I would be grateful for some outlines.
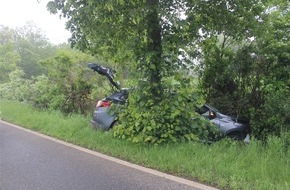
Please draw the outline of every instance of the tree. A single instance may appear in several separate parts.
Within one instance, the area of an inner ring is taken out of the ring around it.
[[[284,132],[289,130],[289,84],[290,73],[289,60],[289,44],[290,40],[289,31],[289,3],[285,1],[276,2],[268,4],[268,8],[257,18],[258,22],[256,26],[251,29],[247,35],[240,39],[236,39],[230,36],[224,35],[218,37],[214,36],[206,40],[202,47],[203,49],[203,60],[201,72],[201,85],[205,95],[206,100],[217,106],[224,112],[251,120],[251,127],[254,136],[262,139],[270,135],[280,135]],[[251,39],[247,38],[252,35]]]
[[[0,45],[0,82],[2,83],[7,81],[9,73],[16,69],[19,64],[20,58],[20,56],[16,51],[15,52],[12,44],[8,44],[4,45]]]
[[[256,23],[254,18],[262,10],[259,1],[252,0],[247,2],[241,1],[230,2],[222,0],[216,1],[162,1],[151,0],[141,1],[102,1],[84,0],[75,2],[55,0],[48,3],[51,12],[56,13],[60,10],[63,17],[68,17],[67,28],[72,32],[71,43],[81,49],[94,53],[102,54],[106,57],[113,57],[114,60],[124,62],[123,59],[137,63],[137,69],[145,70],[144,75],[148,77],[151,84],[155,83],[161,83],[163,72],[168,71],[170,67],[177,61],[177,57],[180,49],[196,41],[201,37],[198,31],[201,29],[209,35],[213,33],[220,33],[224,32],[228,33],[232,36],[238,37],[247,32],[246,30]],[[168,57],[166,56],[170,56],[170,64],[162,65]]]
[[[34,23],[29,22],[22,27],[14,29],[8,27],[0,26],[0,54],[1,80],[7,81],[9,73],[14,70],[18,67],[20,69],[25,72],[24,77],[28,79],[32,78],[32,76],[37,76],[45,73],[45,69],[39,64],[39,60],[47,58],[55,54],[59,47],[54,46],[48,42],[48,40],[40,29],[36,27]]]
[[[170,135],[181,139],[187,134],[192,134],[191,127],[192,117],[199,117],[194,114],[184,114],[184,112],[193,112],[194,107],[179,107],[179,114],[170,114],[177,109],[168,109],[168,113],[160,112],[159,106],[163,106],[169,100],[178,102],[186,101],[190,99],[191,91],[186,92],[181,89],[188,85],[178,73],[179,68],[178,59],[181,49],[185,50],[191,47],[196,47],[198,43],[209,36],[222,33],[238,38],[242,35],[246,35],[248,29],[257,22],[255,16],[260,13],[262,4],[259,0],[241,1],[243,0],[231,1],[222,0],[212,1],[178,0],[171,1],[143,0],[117,0],[103,1],[85,0],[77,1],[55,0],[48,3],[49,10],[54,13],[61,11],[61,15],[68,18],[67,27],[72,33],[71,44],[81,49],[96,54],[100,54],[121,64],[129,62],[135,77],[139,79],[135,89],[130,98],[135,100],[130,100],[129,112],[137,112],[136,117],[129,113],[127,114],[132,117],[127,127],[133,126],[132,133],[140,137],[141,141],[152,135],[155,136],[147,140],[154,143],[161,139],[165,141],[170,140]],[[168,79],[172,76],[181,83],[173,88]],[[137,125],[133,124],[137,118],[141,118],[149,112],[152,114]],[[169,89],[174,89],[179,94],[170,98],[168,95]],[[193,53],[186,57],[188,61],[198,53],[198,47]],[[166,118],[167,114],[173,116],[162,123],[159,118]],[[175,131],[165,138],[160,137],[169,131]],[[201,102],[193,100],[193,105]],[[173,124],[174,118],[180,121]],[[143,131],[153,131],[148,133]],[[190,139],[195,139],[191,135]]]
[[[24,26],[16,29],[17,36],[14,42],[15,50],[21,57],[19,65],[25,73],[25,78],[29,79],[33,76],[37,76],[46,73],[45,69],[39,63],[40,60],[45,59],[54,55],[58,48],[53,46],[48,40],[41,29],[37,28],[33,22],[27,22]]]
[[[264,65],[265,70],[264,75],[261,76],[260,86],[261,86],[260,90],[262,95],[263,102],[252,110],[252,122],[254,135],[263,139],[270,135],[283,136],[285,132],[289,134],[290,130],[290,64],[290,27],[289,23],[290,15],[290,5],[289,1],[280,1],[276,2],[272,2],[271,7],[275,8],[267,14],[264,22],[260,27],[260,31],[257,31],[257,37],[255,45],[256,49],[255,53],[260,63]]]
[[[0,40],[1,38],[0,45],[0,83],[7,82],[9,77],[9,73],[16,69],[19,65],[20,59],[20,55],[15,50],[13,42],[13,38],[15,35],[14,31],[6,27],[2,26],[0,26]]]

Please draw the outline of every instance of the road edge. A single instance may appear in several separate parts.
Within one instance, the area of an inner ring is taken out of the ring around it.
[[[17,125],[1,120],[0,119],[0,123],[2,123],[26,132],[29,133],[33,134],[46,139],[78,150],[98,157],[101,158],[108,160],[112,162],[126,166],[140,171],[154,175],[160,177],[182,184],[203,190],[219,190],[219,189],[203,184],[189,180],[179,177],[168,174],[152,169],[148,168],[135,164],[126,161],[110,156],[92,150],[76,145],[63,141],[53,137],[48,136],[43,134]]]

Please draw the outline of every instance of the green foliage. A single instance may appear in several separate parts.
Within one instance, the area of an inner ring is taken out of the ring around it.
[[[282,136],[285,134],[290,132],[290,91],[288,86],[281,82],[280,83],[276,82],[274,87],[274,84],[269,84],[265,87],[264,91],[266,92],[265,101],[263,105],[257,109],[252,109],[252,120],[251,125],[252,123],[252,129],[253,133],[261,138],[265,138],[270,134],[278,136]]]
[[[129,104],[125,112],[120,115],[122,123],[116,132],[116,136],[128,138],[132,141],[158,143],[176,141],[194,140],[207,133],[205,126],[198,118],[193,122],[192,117],[197,117],[194,111],[197,101],[187,104],[188,99],[193,95],[188,88],[187,83],[181,78],[175,78],[182,85],[175,89],[175,95],[170,92],[171,86],[165,82],[168,78],[180,72],[181,65],[186,66],[185,62],[192,66],[192,60],[199,50],[197,43],[216,33],[224,33],[238,38],[246,34],[249,26],[258,22],[255,16],[262,10],[260,0],[240,1],[226,1],[222,0],[214,1],[162,1],[150,0],[142,1],[138,0],[122,1],[97,1],[91,0],[85,1],[53,0],[48,3],[48,7],[53,14],[59,12],[63,16],[68,18],[67,27],[73,34],[70,40],[73,45],[82,50],[100,54],[104,57],[122,64],[130,62],[130,68],[135,79],[139,81],[130,95]],[[183,63],[179,64],[179,57],[182,51],[190,48],[194,47],[191,53],[185,52]]]
[[[96,97],[100,98],[104,93],[100,94],[100,91],[96,84],[102,82],[93,80],[94,75],[87,67],[87,63],[91,61],[95,61],[95,58],[86,54],[71,50],[65,46],[60,47],[52,46],[41,32],[35,25],[29,23],[22,28],[16,30],[1,26],[0,31],[1,40],[0,43],[0,78],[1,82],[0,89],[0,97],[6,99],[31,102],[35,107],[50,109],[58,109],[68,113],[74,112],[85,113],[91,111]]]
[[[35,77],[37,78],[33,78],[33,83],[31,84],[31,88],[32,92],[30,97],[29,98],[30,101],[35,107],[44,109],[48,109],[54,106],[52,106],[52,105],[58,95],[59,94],[54,94],[53,92],[57,91],[57,86],[51,84],[51,82],[47,76],[43,75],[39,76]]]
[[[257,43],[256,47],[258,51],[256,51],[261,65],[263,64],[266,72],[262,73],[260,84],[261,88],[259,89],[262,95],[263,101],[261,105],[254,107],[252,114],[252,124],[254,133],[257,137],[265,139],[269,135],[283,136],[283,133],[290,131],[289,122],[289,115],[290,111],[289,106],[290,102],[289,98],[290,94],[289,92],[290,84],[290,68],[289,64],[290,60],[290,35],[289,31],[290,27],[289,23],[290,15],[289,6],[290,8],[290,2],[282,1],[275,4],[279,3],[278,9],[270,14],[265,19],[265,23],[260,26],[261,31],[257,32]]]
[[[87,68],[87,63],[91,61],[95,61],[95,58],[86,54],[77,51],[62,49],[64,50],[58,52],[58,54],[51,58],[41,62],[48,72],[47,77],[46,75],[42,75],[28,79],[25,78],[25,73],[21,70],[15,70],[9,74],[9,79],[7,82],[0,85],[0,97],[5,99],[12,100],[24,101],[32,103],[35,107],[46,109],[54,109],[59,110],[65,113],[80,113],[85,114],[92,111],[93,105],[95,101],[97,91],[100,92],[96,86],[97,83],[101,83],[101,81],[96,79],[93,75],[92,71]],[[93,88],[95,88],[93,95],[92,94]],[[104,94],[98,94],[99,97]]]
[[[86,54],[75,51],[70,51],[64,50],[59,52],[56,56],[50,59],[45,60],[40,63],[47,68],[48,72],[48,77],[41,77],[37,78],[38,80],[35,84],[36,90],[33,102],[36,106],[45,107],[49,107],[55,109],[60,110],[66,113],[72,113],[74,112],[83,114],[91,110],[92,104],[90,95],[93,87],[94,80],[90,77],[91,75],[87,67],[87,63],[94,60],[94,58]]]
[[[11,100],[16,100],[21,102],[23,101],[27,101],[31,94],[30,95],[31,85],[32,81],[24,79],[23,76],[24,76],[24,72],[22,70],[16,69],[18,70],[15,70],[9,74],[9,80],[5,83],[0,84],[0,98]]]
[[[163,83],[171,83],[166,85],[166,87],[170,86],[172,88],[165,89],[161,97],[151,97],[151,94],[146,92],[150,91],[150,86],[144,81],[135,89],[130,94],[128,104],[118,113],[120,124],[114,127],[114,136],[127,139],[135,143],[144,143],[161,144],[171,142],[183,142],[201,140],[213,140],[218,133],[218,129],[195,112],[196,106],[201,104],[201,100],[195,91],[196,88],[190,84],[190,79],[184,79],[182,83],[170,78]]]
[[[289,3],[284,4],[280,3],[276,11],[261,15],[260,23],[254,28],[250,32],[254,39],[250,40],[245,36],[241,40],[237,40],[230,36],[224,35],[207,39],[203,45],[204,62],[202,63],[201,74],[201,86],[205,95],[206,101],[210,102],[224,112],[251,120],[252,134],[258,138],[265,139],[269,135],[274,135],[281,136],[285,132],[289,131],[289,105],[290,69],[289,65],[290,59],[289,49],[290,45],[289,27]]]
[[[15,29],[7,28],[9,27],[0,26],[0,56],[0,81],[6,82],[8,78],[9,73],[17,68],[21,70],[25,73],[24,78],[30,79],[34,76],[45,74],[45,69],[39,64],[39,60],[47,58],[55,54],[58,48],[50,44],[45,36],[42,31],[38,28],[32,23],[27,23],[26,25],[20,28]]]
[[[23,70],[25,74],[25,78],[31,79],[33,77],[46,73],[46,69],[39,64],[40,60],[48,58],[54,55],[59,48],[53,46],[48,40],[43,33],[34,23],[28,22],[26,25],[16,30],[17,36],[16,40],[14,41],[15,49],[20,56],[20,60],[19,67]]]
[[[16,69],[18,64],[19,64],[20,57],[18,53],[13,50],[12,44],[7,44],[5,45],[0,45],[0,82],[2,83],[7,81],[9,73]]]
[[[6,27],[0,26],[0,73],[0,83],[7,82],[9,77],[9,73],[16,69],[19,64],[20,60],[20,56],[16,50],[14,46],[13,41],[14,31]]]
[[[238,42],[229,37],[224,36],[220,36],[222,41],[218,42],[219,38],[214,37],[205,41],[203,45],[204,55],[204,61],[201,65],[201,73],[200,84],[206,100],[209,103],[216,106],[224,113],[225,113],[248,119],[250,118],[248,110],[250,105],[254,106],[256,105],[260,106],[262,99],[262,95],[260,91],[259,93],[261,76],[263,74],[265,66],[251,57],[251,53],[254,51],[252,46],[247,44],[240,47],[237,46]]]

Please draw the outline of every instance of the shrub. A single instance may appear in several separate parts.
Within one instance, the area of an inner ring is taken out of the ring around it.
[[[91,76],[92,74],[87,67],[87,63],[95,59],[86,54],[75,51],[62,50],[56,56],[41,62],[42,65],[48,68],[48,74],[30,78],[29,80],[24,78],[25,73],[21,70],[15,70],[9,74],[9,81],[0,85],[0,98],[11,100],[24,101],[32,103],[35,106],[39,108],[60,110],[65,113],[83,113],[81,114],[91,113],[95,99],[91,93],[96,84],[101,82],[94,80],[97,78]],[[95,88],[94,93],[95,95],[98,88]]]
[[[182,82],[169,85],[165,84],[167,88],[163,93],[161,97],[153,97],[148,93],[150,86],[145,82],[140,83],[130,94],[129,99],[129,103],[120,111],[119,115],[121,123],[114,127],[114,136],[121,138],[123,138],[136,143],[147,143],[158,144],[170,142],[180,142],[200,140],[209,140],[210,134],[214,136],[217,134],[216,128],[211,125],[195,112],[196,106],[202,102],[188,79]]]
[[[87,63],[94,59],[90,56],[76,51],[63,51],[58,52],[58,54],[50,59],[42,61],[42,65],[48,68],[48,77],[38,78],[38,82],[35,83],[35,92],[40,95],[35,96],[34,102],[37,106],[44,107],[48,106],[50,108],[59,110],[65,113],[77,113],[86,114],[93,107],[90,95],[93,87],[94,79],[90,75],[89,71],[87,67]]]
[[[31,96],[31,88],[30,88],[32,81],[23,78],[25,74],[24,73],[22,70],[18,69],[17,69],[9,74],[9,79],[6,83],[0,84],[0,97],[4,99],[10,100],[25,101],[29,101],[29,97]]]
[[[275,87],[273,84],[266,85],[264,90],[266,94],[265,97],[265,102],[260,108],[256,109],[252,109],[252,117],[251,124],[253,133],[257,138],[261,138],[265,139],[267,136],[272,135],[280,136],[285,133],[289,133],[290,129],[290,94],[289,87],[282,83],[276,83]]]

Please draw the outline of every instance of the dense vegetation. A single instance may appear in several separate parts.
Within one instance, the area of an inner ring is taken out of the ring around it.
[[[0,62],[1,72],[0,94],[1,98],[28,102],[39,108],[59,110],[67,114],[74,113],[86,114],[91,112],[96,98],[102,98],[106,90],[97,87],[103,84],[103,78],[97,78],[92,75],[87,67],[87,63],[92,62],[100,62],[102,59],[71,49],[68,44],[52,45],[41,32],[37,27],[29,23],[22,28],[14,29],[2,26],[0,28],[0,35],[3,37],[0,46],[0,50],[1,58]]]
[[[264,138],[270,134],[279,135],[286,131],[290,131],[290,41],[289,8],[282,6],[274,12],[262,15],[261,16],[262,21],[253,28],[251,34],[255,39],[235,39],[227,34],[223,34],[209,38],[204,43],[202,49],[204,53],[202,56],[203,61],[200,69],[201,79],[201,88],[204,93],[206,101],[218,106],[223,112],[238,116],[243,119],[251,122],[252,132],[256,138]]]
[[[285,1],[242,1],[230,2],[221,0],[217,1],[144,1],[123,1],[100,3],[94,1],[82,2],[61,1],[55,0],[47,4],[53,13],[60,11],[62,15],[68,18],[68,28],[73,34],[70,40],[73,45],[84,52],[69,49],[66,44],[55,46],[49,43],[45,36],[31,23],[24,27],[16,30],[1,26],[0,57],[1,76],[0,93],[1,98],[30,102],[36,107],[59,110],[67,114],[74,113],[86,114],[91,112],[95,99],[102,98],[110,91],[101,77],[96,77],[86,68],[87,62],[100,62],[118,71],[118,78],[131,88],[129,103],[120,115],[120,124],[115,128],[114,135],[135,142],[147,142],[156,144],[174,141],[189,141],[207,137],[212,130],[208,123],[193,111],[195,107],[207,102],[238,119],[250,122],[253,136],[259,139],[265,139],[270,135],[289,137],[290,110],[289,31],[289,3]],[[199,80],[198,86],[194,81],[197,76]]]
[[[239,119],[251,122],[253,134],[259,138],[264,138],[270,134],[280,135],[284,132],[289,130],[289,10],[289,1],[261,1],[257,0],[243,1],[194,1],[190,0],[164,1],[147,0],[143,1],[115,1],[97,2],[92,0],[75,2],[55,0],[48,3],[51,12],[60,14],[68,19],[68,28],[73,34],[70,40],[74,46],[88,52],[101,55],[122,65],[129,62],[129,68],[134,75],[130,78],[134,86],[134,90],[129,97],[130,104],[120,116],[121,124],[115,128],[115,135],[132,141],[158,143],[173,141],[194,140],[204,135],[196,133],[196,126],[206,125],[199,119],[192,122],[192,117],[199,118],[193,111],[193,107],[203,103],[202,98],[220,108],[225,112],[234,115]],[[193,60],[199,63],[201,95],[196,92],[190,81],[193,77],[186,75],[182,71],[196,68]],[[187,100],[192,100],[191,104],[186,104]]]
[[[110,1],[97,3],[93,0],[79,1],[55,1],[48,3],[52,12],[61,11],[62,15],[68,17],[68,27],[73,34],[70,40],[73,46],[81,50],[71,49],[68,44],[52,45],[36,26],[30,23],[21,28],[13,29],[0,25],[0,80],[1,118],[26,126],[63,139],[159,169],[160,162],[165,163],[162,170],[207,182],[212,182],[222,188],[243,189],[283,189],[289,188],[290,105],[290,6],[288,1],[255,1],[226,1],[222,0],[210,1],[177,0],[173,1]],[[119,116],[121,122],[112,132],[104,133],[89,129],[88,119],[81,115],[91,114],[96,100],[104,97],[114,90],[103,77],[97,76],[86,67],[88,62],[96,62],[114,69],[122,85],[131,89],[128,104]],[[205,102],[210,103],[224,112],[251,124],[252,142],[247,146],[236,142],[222,141],[210,146],[189,142],[207,138],[212,129],[204,119],[201,118],[192,110]],[[118,139],[113,140],[113,136],[142,144],[137,145]],[[45,110],[56,115],[51,119],[47,116]],[[21,105],[7,100],[13,100],[26,103]],[[164,145],[160,146],[151,146],[143,142]],[[33,110],[28,104],[32,105],[40,110]],[[106,140],[113,143],[107,145]]]

